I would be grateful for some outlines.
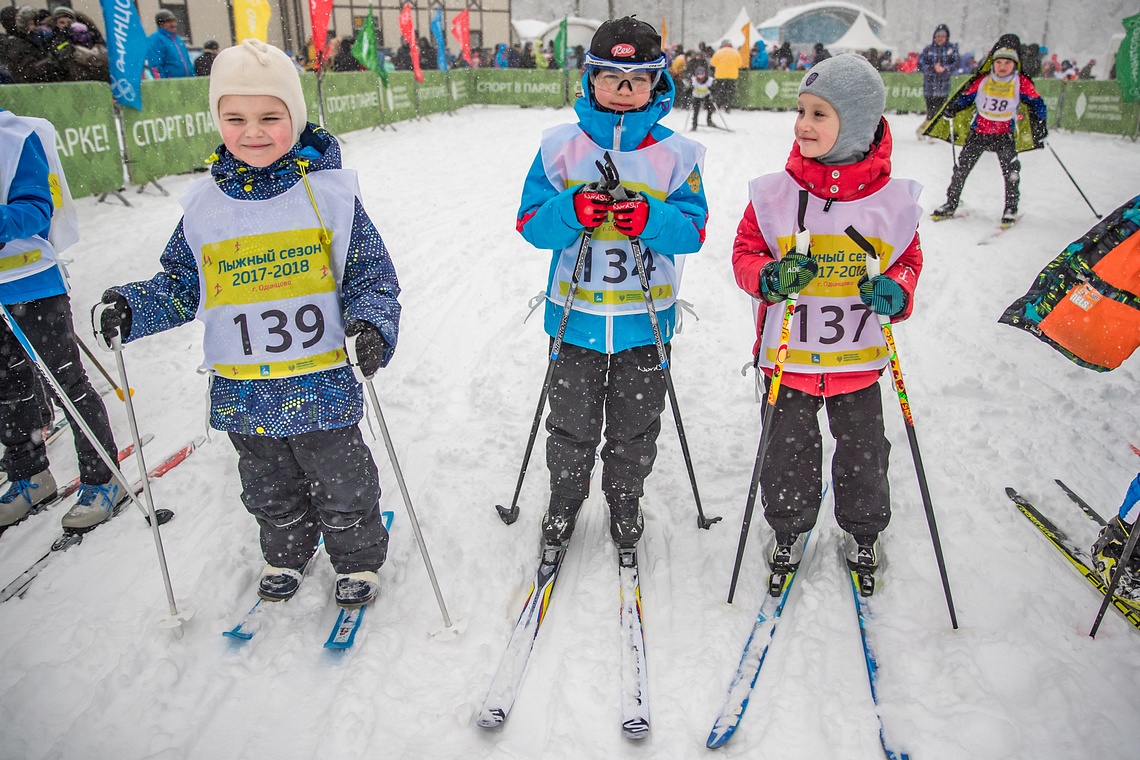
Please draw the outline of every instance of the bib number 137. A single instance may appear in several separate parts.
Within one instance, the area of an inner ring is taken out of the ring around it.
[[[265,330],[272,342],[257,348],[268,353],[282,353],[288,351],[293,345],[295,339],[302,339],[301,348],[308,348],[320,342],[325,332],[325,319],[319,307],[311,303],[300,307],[291,318],[286,312],[276,309],[271,309],[259,315]],[[255,352],[252,343],[248,323],[248,315],[243,313],[235,316],[233,321],[239,328],[245,356],[253,356]]]

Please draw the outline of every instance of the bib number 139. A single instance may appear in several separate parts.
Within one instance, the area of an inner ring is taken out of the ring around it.
[[[282,353],[287,351],[293,346],[295,333],[302,339],[301,347],[308,348],[318,343],[324,335],[325,327],[324,317],[319,307],[311,303],[299,308],[291,318],[286,312],[276,309],[271,309],[260,314],[260,318],[270,339],[276,340],[258,348],[268,353]],[[252,344],[247,318],[245,313],[235,316],[233,321],[239,328],[245,356],[252,356],[255,352]]]

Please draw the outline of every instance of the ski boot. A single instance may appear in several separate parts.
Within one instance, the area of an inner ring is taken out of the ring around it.
[[[565,497],[552,494],[548,508],[542,519],[542,533],[546,542],[565,545],[569,540],[573,532],[579,512],[585,499]]]
[[[1114,517],[1101,531],[1092,548],[1093,562],[1094,569],[1107,586],[1111,583],[1117,569],[1130,533],[1130,528],[1118,517]],[[1139,578],[1140,562],[1134,555],[1114,591],[1116,597],[1130,606],[1140,610],[1140,580]]]
[[[268,564],[263,570],[258,586],[258,596],[262,599],[272,602],[285,601],[293,597],[298,590],[304,574],[304,568],[298,569],[276,567]]]
[[[374,601],[378,593],[379,587],[379,582],[377,573],[373,571],[359,571],[351,573],[341,573],[337,575],[335,587],[335,596],[336,604],[342,608],[353,609],[365,606]]]
[[[612,539],[619,549],[631,549],[635,547],[643,532],[644,524],[639,502],[639,497],[628,495],[617,495],[612,497],[607,497],[611,515],[610,527]]]
[[[798,534],[777,534],[773,536],[772,544],[767,556],[770,572],[768,580],[768,591],[771,596],[777,597],[782,594],[789,576],[798,566],[802,559],[806,540],[806,533]]]
[[[876,586],[875,572],[879,569],[881,561],[881,554],[877,536],[869,538],[865,537],[857,538],[849,533],[845,533],[844,544],[845,559],[850,570],[854,572],[857,577],[860,596],[869,597],[874,593]]]
[[[17,523],[57,496],[57,485],[49,469],[45,470],[28,478],[11,482],[8,489],[0,498],[0,530]]]
[[[82,484],[79,489],[77,500],[70,510],[62,517],[61,524],[65,531],[77,533],[86,532],[116,514],[129,497],[120,485],[112,480],[102,485]]]
[[[931,219],[936,222],[946,220],[954,217],[957,207],[956,203],[948,202],[935,210],[931,214]]]
[[[1001,219],[1000,225],[1002,229],[1007,229],[1015,224],[1018,219],[1016,207],[1009,206],[1004,209]]]

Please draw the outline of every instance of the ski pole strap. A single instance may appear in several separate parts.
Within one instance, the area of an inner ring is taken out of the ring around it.
[[[866,253],[865,266],[869,278],[881,273],[879,265],[876,265],[876,272],[872,275],[870,263],[871,259],[878,261],[878,254],[868,240],[852,226],[848,226],[844,232]]]
[[[797,219],[798,227],[801,232],[805,230],[805,220],[809,194],[807,190],[799,190]],[[801,251],[800,253],[805,253]]]

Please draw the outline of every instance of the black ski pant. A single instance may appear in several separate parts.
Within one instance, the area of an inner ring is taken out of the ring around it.
[[[651,473],[657,452],[656,443],[666,399],[666,385],[655,345],[635,347],[611,355],[564,343],[551,382],[546,430],[549,434],[546,453],[553,496],[571,500],[585,500],[589,494],[591,473],[604,428],[605,444],[602,450],[602,489],[611,505],[620,496],[641,498],[645,479]]]
[[[243,489],[241,500],[259,524],[262,554],[269,565],[300,570],[313,555],[323,532],[327,552],[337,573],[377,571],[385,561],[388,540],[379,509],[380,488],[377,468],[357,426],[352,426],[285,437],[276,437],[228,433],[239,456],[238,470]]]
[[[943,95],[941,96],[925,96],[924,98],[926,106],[926,119],[928,122],[933,119],[949,95]]]
[[[1021,168],[1016,147],[1015,138],[1012,132],[998,135],[981,134],[971,131],[958,157],[958,163],[953,172],[947,195],[947,202],[956,207],[959,203],[963,187],[969,174],[984,151],[992,151],[996,152],[1004,178],[1005,188],[1005,208],[1017,209],[1019,202],[1019,173]]]
[[[698,123],[699,115],[703,107],[707,112],[707,124],[713,127],[713,114],[715,107],[711,95],[704,98],[694,98],[692,110],[692,128],[696,130]]]
[[[815,396],[790,388],[781,388],[773,415],[771,436],[761,474],[761,491],[766,519],[777,535],[795,535],[812,529],[816,522],[822,496],[822,442],[818,414],[825,406],[830,431],[835,440],[835,449],[831,464],[836,520],[841,529],[859,538],[872,539],[887,527],[890,517],[890,495],[887,474],[890,445],[884,434],[883,411],[879,384],[861,390],[827,397]]]
[[[49,462],[41,430],[51,419],[52,411],[39,392],[41,379],[31,360],[6,323],[0,320],[0,441],[5,449],[0,465],[11,481],[27,479],[49,468]],[[82,364],[73,328],[70,300],[67,295],[59,295],[7,306],[18,327],[22,330],[44,364],[95,434],[99,444],[114,461],[117,450],[103,401],[90,383]],[[78,459],[81,483],[101,486],[112,479],[111,473],[70,413],[64,411],[70,423]]]
[[[712,95],[716,106],[723,109],[726,113],[730,112],[735,92],[737,81],[736,79],[718,79],[712,83]]]

